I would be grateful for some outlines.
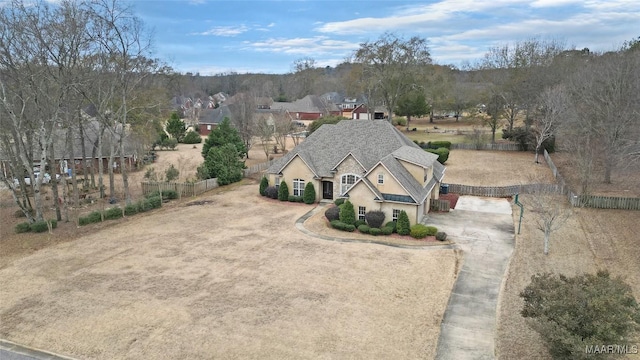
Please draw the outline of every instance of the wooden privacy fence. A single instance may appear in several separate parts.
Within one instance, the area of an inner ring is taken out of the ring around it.
[[[474,186],[457,184],[449,184],[449,192],[463,195],[467,195],[491,197],[508,197],[517,194],[526,194],[549,193],[564,194],[564,188],[558,184],[531,184],[515,185],[499,187]]]
[[[449,200],[437,199],[431,199],[430,202],[430,210],[433,211],[449,212],[450,210],[450,202]]]
[[[273,164],[278,159],[274,159],[263,163],[253,165],[243,170],[243,177],[247,177],[253,174],[261,172],[265,170]]]
[[[546,163],[550,168],[559,185],[560,185],[566,190],[566,194],[571,205],[575,207],[582,207],[606,209],[640,210],[640,198],[636,197],[632,198],[589,195],[578,195],[571,190],[564,178],[560,173],[546,150],[543,153]]]
[[[521,151],[520,145],[515,143],[507,143],[485,144],[480,144],[458,143],[452,143],[450,149],[478,150],[488,150],[511,151]]]
[[[143,196],[156,191],[165,191],[169,190],[176,191],[181,197],[186,196],[186,197],[199,195],[207,191],[218,187],[217,177],[193,183],[182,183],[160,182],[142,182],[141,184]]]

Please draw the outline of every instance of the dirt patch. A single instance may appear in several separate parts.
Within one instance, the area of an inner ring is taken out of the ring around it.
[[[548,166],[543,162],[536,164],[532,153],[526,152],[499,151],[451,150],[449,158],[445,165],[446,166],[444,182],[448,183],[479,186],[504,186],[531,183],[535,182],[554,183],[554,179]]]
[[[447,193],[449,194],[440,194],[439,197],[440,200],[448,200],[450,204],[450,209],[455,209],[455,207],[459,198],[460,195],[452,193]]]
[[[570,276],[587,272],[594,273],[600,269],[606,269],[614,276],[622,276],[632,287],[636,298],[640,300],[640,263],[637,256],[640,243],[638,232],[638,221],[640,213],[636,211],[586,209],[574,208],[575,213],[563,227],[552,234],[550,252],[546,257],[543,253],[543,234],[535,225],[534,218],[525,212],[520,235],[516,235],[516,245],[505,282],[499,306],[499,314],[496,347],[500,359],[548,359],[544,345],[537,333],[530,328],[520,314],[523,304],[519,294],[529,283],[532,275],[543,272],[561,273]],[[592,251],[589,236],[596,237],[610,247],[606,254],[614,253],[614,259],[603,259],[598,252]],[[514,223],[518,221],[520,208],[513,206]],[[529,195],[525,195],[519,200],[526,206]]]
[[[304,235],[295,229],[293,222],[312,207],[266,201],[258,195],[258,184],[244,181],[217,193],[209,193],[193,201],[214,201],[210,206],[186,206],[187,201],[174,203],[152,213],[115,222],[110,227],[89,226],[93,233],[31,253],[12,258],[0,272],[0,337],[23,344],[85,359],[142,358],[183,358],[196,359],[223,358],[433,358],[441,320],[454,281],[457,256],[453,250],[409,250],[376,245],[329,242]]]

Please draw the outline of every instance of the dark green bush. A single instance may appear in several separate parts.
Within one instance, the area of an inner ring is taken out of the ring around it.
[[[449,141],[432,141],[428,143],[428,147],[432,149],[444,148],[449,149],[451,148],[451,142]]]
[[[290,202],[304,202],[304,198],[300,196],[289,195],[288,200]]]
[[[123,216],[121,207],[113,207],[106,210],[105,209],[104,215],[104,219],[107,220],[113,220],[121,218]]]
[[[357,229],[360,225],[362,225],[366,224],[366,221],[362,220],[361,221],[360,219],[355,221],[354,225]]]
[[[382,227],[381,230],[383,235],[391,235],[394,231],[395,230],[391,227],[385,226],[386,227]]]
[[[55,219],[50,219],[49,222],[51,224],[51,228],[54,229],[58,228],[57,227],[57,220]]]
[[[259,192],[261,194],[259,195],[266,196],[266,190],[269,186],[268,180],[267,178],[263,176],[260,182],[259,188]]]
[[[136,208],[138,213],[140,213],[148,211],[152,209],[152,206],[149,200],[149,199],[144,198],[146,199],[142,199],[136,203]]]
[[[158,196],[154,196],[156,197],[151,197],[147,199],[150,206],[150,209],[153,209],[158,208],[162,206],[162,199]]]
[[[381,228],[384,222],[385,216],[384,212],[376,210],[374,211],[370,211],[365,214],[365,218],[368,225],[373,228]]]
[[[388,227],[391,228],[393,233],[397,232],[396,231],[397,223],[394,221],[390,221],[386,223],[384,227]]]
[[[137,204],[131,204],[125,206],[124,211],[125,216],[130,216],[134,215],[138,213],[138,208]]]
[[[438,232],[436,227],[431,226],[427,226],[427,236],[435,236],[437,233]]]
[[[316,198],[315,186],[312,182],[308,182],[305,186],[303,199],[304,203],[308,204],[312,204],[315,202]]]
[[[288,197],[288,201],[291,202],[296,202],[296,196],[292,195],[289,195]]]
[[[410,227],[410,234],[413,238],[420,239],[424,238],[427,236],[428,232],[427,226],[420,224],[416,224]]]
[[[332,221],[339,220],[339,216],[340,208],[337,206],[336,206],[328,208],[325,212],[325,217],[330,221]]]
[[[346,200],[340,209],[339,218],[340,216],[340,221],[350,225],[354,225],[356,220],[355,211],[353,205],[350,201]]]
[[[330,223],[332,227],[338,230],[344,231],[351,232],[355,231],[355,227],[354,225],[346,224],[343,222],[339,220],[334,220]]]
[[[403,209],[400,213],[398,218],[396,230],[398,234],[403,235],[409,235],[410,233],[410,222],[407,214]]]
[[[362,225],[360,225],[357,227],[358,231],[364,234],[368,234],[370,229],[370,227],[368,225],[364,224]]]
[[[287,183],[283,181],[280,185],[278,191],[278,199],[281,201],[287,201],[289,196],[289,192]]]
[[[173,190],[163,190],[162,193],[162,199],[165,200],[177,199],[178,195],[177,191]],[[156,197],[160,197],[160,191],[154,191],[144,196],[147,198]]]
[[[81,226],[93,223],[101,222],[102,220],[102,216],[100,212],[99,211],[95,211],[85,216],[78,219],[80,227]]]
[[[369,234],[371,235],[378,236],[378,235],[382,234],[382,230],[380,228],[376,228],[372,227],[369,230]]]
[[[334,201],[334,203],[337,207],[338,206],[342,205],[345,201],[345,199],[343,198],[339,198]]]
[[[278,190],[277,188],[273,186],[270,186],[265,189],[265,196],[272,199],[277,199],[278,197]]]
[[[436,149],[426,149],[425,151],[438,155],[438,159],[437,159],[439,163],[444,164],[448,160],[449,154],[449,149],[445,148],[440,148]]]
[[[435,236],[436,240],[441,241],[445,241],[447,237],[447,234],[444,232],[437,232]]]
[[[15,233],[23,233],[30,232],[31,230],[31,224],[28,222],[23,222],[17,224],[14,229]]]
[[[48,223],[45,221],[39,221],[32,223],[30,226],[31,231],[36,233],[40,233],[48,231]]]
[[[201,143],[202,139],[199,134],[192,130],[191,130],[186,133],[186,134],[182,140],[183,143],[188,144],[194,144]]]

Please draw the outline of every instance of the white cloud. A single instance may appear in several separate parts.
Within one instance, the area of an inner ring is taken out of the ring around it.
[[[244,25],[240,25],[238,26],[219,26],[203,32],[199,32],[191,33],[191,35],[199,35],[208,36],[210,35],[226,37],[231,37],[239,35],[248,31],[250,29]]]
[[[358,48],[359,44],[351,42],[331,39],[325,36],[317,36],[306,38],[293,38],[289,39],[283,38],[271,38],[263,41],[249,42],[245,42],[251,49],[263,52],[268,52],[292,54],[304,54],[306,55],[350,52]]]

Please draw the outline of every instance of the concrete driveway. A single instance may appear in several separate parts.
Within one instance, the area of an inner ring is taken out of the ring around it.
[[[496,312],[498,299],[504,275],[514,247],[514,228],[510,203],[504,199],[464,196],[460,196],[455,210],[448,213],[439,213],[429,214],[424,223],[447,233],[459,246],[464,252],[463,265],[455,284],[444,315],[438,345],[436,359],[495,359]]]

